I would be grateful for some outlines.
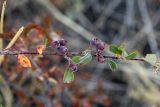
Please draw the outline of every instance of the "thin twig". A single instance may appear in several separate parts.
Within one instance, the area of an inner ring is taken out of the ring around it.
[[[126,4],[126,12],[124,18],[123,23],[119,29],[119,34],[118,35],[120,36],[115,36],[113,40],[113,43],[121,43],[123,40],[125,35],[127,35],[127,31],[129,27],[133,27],[134,25],[134,18],[133,20],[134,14],[134,0],[129,1],[131,0],[127,1],[129,0],[125,0]]]
[[[3,33],[4,20],[4,17],[6,5],[6,0],[3,2],[3,4],[1,14],[0,27],[0,33]]]
[[[4,19],[5,10],[6,6],[6,0],[4,0],[1,13],[0,26],[0,33],[3,33]],[[0,50],[4,49],[3,48],[3,39],[0,38]],[[4,58],[4,55],[1,55],[0,58],[0,66]]]
[[[79,34],[84,38],[87,40],[92,40],[90,39],[95,38],[94,34],[92,34],[92,33],[88,31],[84,28],[75,22],[70,19],[64,15],[51,3],[50,2],[49,0],[36,0],[38,3],[45,7],[52,16],[53,17],[68,27],[72,30]]]
[[[135,44],[136,46],[138,42],[143,40],[145,36],[145,28],[146,30],[145,26],[139,30],[140,31],[136,33],[138,34],[135,34],[133,38],[127,41],[126,42],[126,43],[131,51],[135,46]],[[151,19],[151,21],[153,25],[154,28],[156,25],[157,25],[160,18],[160,15],[158,14],[160,11],[159,9],[157,12],[157,14],[153,15]]]
[[[104,24],[104,22],[114,11],[116,7],[120,4],[122,0],[112,0],[114,1],[110,1],[112,2],[108,4],[98,19],[95,23],[95,26],[97,26],[97,28],[101,28]]]
[[[18,31],[14,37],[10,42],[5,49],[5,50],[11,48],[17,40],[23,31],[24,27],[21,27]]]
[[[40,53],[39,53],[35,51],[36,52],[23,51],[19,52],[15,51],[0,51],[0,55],[17,55],[21,54],[34,55],[40,55]],[[107,59],[120,60],[131,60],[140,61],[144,61],[144,59],[142,58],[138,58],[128,59],[124,59],[120,57],[112,56],[108,56],[104,55],[103,57]],[[46,55],[53,55],[64,56],[56,52],[47,52],[45,51],[41,54],[45,56]],[[80,55],[83,53],[81,52],[69,52],[68,51],[67,56]],[[93,54],[93,56],[96,56],[96,54]]]
[[[158,45],[156,40],[156,36],[154,32],[153,24],[150,18],[147,8],[146,4],[146,0],[138,0],[139,7],[141,14],[144,24],[145,28],[145,33],[148,34],[147,38],[148,36],[148,41],[151,48],[152,52],[157,53],[158,49]]]
[[[3,97],[0,97],[4,99],[3,103],[5,103],[5,105],[3,106],[8,107],[12,107],[13,99],[12,93],[8,83],[7,82],[1,74],[0,77],[0,82],[1,80],[0,85],[0,90]],[[2,107],[3,107],[1,104],[0,105]],[[2,99],[1,98],[1,100],[2,100]]]

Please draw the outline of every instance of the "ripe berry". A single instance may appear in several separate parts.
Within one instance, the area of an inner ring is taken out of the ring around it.
[[[97,56],[97,58],[98,62],[103,63],[106,61],[104,57],[101,55],[99,56]]]
[[[59,42],[61,46],[65,46],[67,43],[68,42],[64,39],[62,37],[59,41]]]
[[[101,42],[99,42],[96,44],[96,48],[102,51],[105,49],[105,43]]]
[[[103,51],[98,49],[96,51],[97,56],[103,55]]]
[[[60,45],[59,41],[53,41],[51,44],[52,48],[58,48]]]
[[[76,64],[70,63],[69,66],[70,70],[73,71],[77,71],[78,69]]]
[[[97,42],[98,42],[98,38],[94,38],[90,41],[90,45],[95,46],[96,46]]]
[[[63,46],[59,46],[57,49],[58,52],[63,55],[67,54],[67,49],[68,51],[67,47]]]

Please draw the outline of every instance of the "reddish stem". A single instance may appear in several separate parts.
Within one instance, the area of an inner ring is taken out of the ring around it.
[[[0,51],[0,55],[15,55],[24,54],[33,55],[37,55],[40,53],[36,52],[32,52],[24,51],[19,52],[15,51]],[[45,51],[41,54],[44,55],[55,55],[64,56],[59,54],[60,53],[54,52],[47,52]],[[114,56],[104,56],[104,58],[108,59],[123,60],[122,58]],[[67,55],[67,56],[80,55],[83,53],[79,52],[69,52]],[[131,59],[124,59],[127,60],[131,60],[140,61],[144,61],[144,59],[142,58],[135,58]],[[96,56],[95,54],[94,56]]]

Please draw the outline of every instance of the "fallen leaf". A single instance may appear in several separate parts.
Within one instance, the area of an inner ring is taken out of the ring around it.
[[[45,48],[45,45],[38,45],[37,48],[38,53],[41,54],[42,54]]]
[[[18,62],[21,66],[26,67],[31,67],[31,63],[29,59],[24,55],[18,55],[17,58],[18,58]]]

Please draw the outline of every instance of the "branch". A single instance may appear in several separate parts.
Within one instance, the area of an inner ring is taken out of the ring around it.
[[[39,53],[35,51],[36,52],[23,51],[19,52],[15,51],[16,52],[12,51],[0,51],[0,55],[17,55],[21,54],[30,55],[41,55],[40,53]],[[140,61],[144,61],[144,59],[142,58],[138,58],[128,59],[124,59],[120,57],[113,56],[109,56],[106,55],[102,56],[106,59],[121,60],[128,60],[133,61],[131,60]],[[65,55],[62,55],[56,52],[50,52],[44,51],[42,54],[42,55],[47,56],[45,55],[52,55],[63,56]],[[68,52],[67,55],[68,56],[70,57],[76,55],[80,55],[83,53],[81,52]],[[96,54],[94,54],[92,55],[96,57]],[[94,51],[93,53],[95,53]]]

